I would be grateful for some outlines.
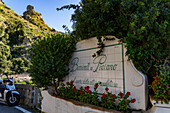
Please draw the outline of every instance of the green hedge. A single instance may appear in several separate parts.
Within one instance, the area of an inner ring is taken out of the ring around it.
[[[122,40],[120,41],[126,44],[127,50],[126,55],[128,55],[135,65],[137,69],[141,71],[148,76],[150,85],[153,80],[152,77],[159,74],[156,69],[154,65],[160,65],[164,63],[165,59],[170,60],[170,56],[169,52],[170,48],[169,28],[169,11],[170,11],[169,7],[170,3],[169,0],[81,0],[81,2],[77,5],[72,4],[61,7],[56,9],[58,10],[74,8],[75,10],[71,20],[75,23],[73,24],[75,31],[72,32],[79,38],[84,39],[90,38],[96,35],[99,42],[98,44],[101,49],[96,52],[98,56],[103,50],[104,45],[101,39],[101,36],[109,35],[113,35]]]
[[[53,84],[56,86],[57,86],[56,82],[63,80],[61,79],[67,75],[68,75],[68,67],[69,61],[75,48],[75,41],[74,41],[72,36],[64,35],[58,35],[54,36],[48,36],[41,39],[36,40],[33,44],[31,48],[31,52],[30,56],[32,65],[31,64],[30,71],[30,76],[31,76],[34,83],[39,87],[47,87]]]

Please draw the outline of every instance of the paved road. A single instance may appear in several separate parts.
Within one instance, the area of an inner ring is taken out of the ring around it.
[[[17,108],[11,107],[10,107],[2,103],[0,103],[0,113],[24,113],[22,112],[21,111],[16,109]]]

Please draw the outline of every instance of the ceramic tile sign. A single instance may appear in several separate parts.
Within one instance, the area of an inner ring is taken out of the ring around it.
[[[121,91],[122,92],[124,92],[124,68],[123,59],[124,59],[123,45],[121,44],[115,44],[107,47],[106,48],[107,50],[105,51],[100,55],[94,58],[93,59],[92,55],[96,50],[98,48],[94,48],[78,51],[76,51],[76,53],[72,59],[71,58],[70,67],[70,73],[69,80],[73,80],[75,84],[79,87],[80,86],[90,86],[92,91],[95,83],[101,82],[100,86],[98,90],[98,93],[103,93],[106,87],[108,87],[113,93],[117,94]]]
[[[136,69],[131,61],[129,61],[127,56],[125,56],[126,48],[125,50],[124,44],[120,44],[118,38],[113,41],[106,41],[104,42],[105,46],[104,50],[101,55],[97,56],[93,58],[92,56],[99,48],[96,47],[97,43],[97,39],[95,38],[91,38],[91,39],[80,41],[76,46],[76,51],[74,52],[69,65],[70,70],[69,74],[66,78],[66,81],[73,81],[77,88],[88,86],[90,86],[90,87],[93,92],[94,85],[95,83],[100,82],[102,82],[101,83],[98,88],[98,93],[101,94],[105,92],[105,88],[107,87],[109,88],[109,92],[111,92],[117,95],[120,91],[124,93],[128,92],[127,91],[131,92],[131,98],[136,98],[136,103],[130,106],[135,109],[141,109],[145,110],[147,106],[147,77],[137,70]]]

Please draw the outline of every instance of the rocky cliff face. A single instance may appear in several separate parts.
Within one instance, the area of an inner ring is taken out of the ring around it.
[[[11,69],[12,73],[17,73],[26,72],[28,67],[28,65],[24,65],[29,63],[30,62],[26,59],[29,59],[29,49],[31,46],[33,42],[33,40],[38,38],[46,36],[48,34],[55,34],[59,33],[53,30],[45,24],[39,13],[34,11],[34,7],[29,5],[27,8],[27,11],[24,12],[24,16],[23,17],[17,14],[3,3],[2,0],[0,0],[0,42],[1,42],[5,45],[10,46],[10,48],[11,56],[9,60],[12,62],[12,66]],[[0,53],[1,55],[1,50]],[[18,64],[19,62],[19,66]]]
[[[27,6],[27,12],[26,10],[23,14],[23,16],[27,21],[31,22],[31,18],[33,14],[34,16],[34,11],[33,13],[34,9],[34,7],[30,5]]]
[[[40,13],[36,12],[35,11],[33,6],[29,5],[28,4],[27,9],[23,14],[23,18],[33,24],[37,26],[41,29],[43,30],[50,31],[52,30],[49,26],[45,24],[44,20],[42,18]]]

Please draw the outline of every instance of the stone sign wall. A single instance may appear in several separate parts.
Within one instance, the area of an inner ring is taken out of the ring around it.
[[[70,71],[69,76],[66,77],[66,81],[70,81],[73,80],[77,88],[81,87],[82,86],[91,86],[91,90],[93,90],[94,83],[101,82],[103,83],[99,85],[98,92],[100,94],[104,92],[106,87],[108,87],[110,92],[115,93],[113,94],[118,94],[120,91],[125,93],[130,90],[131,94],[132,94],[130,98],[136,98],[136,101],[137,100],[135,104],[131,105],[132,108],[146,110],[147,104],[147,79],[145,75],[138,71],[136,69],[131,61],[128,61],[128,57],[126,56],[125,55],[126,49],[125,49],[123,44],[120,44],[118,38],[113,41],[104,41],[105,45],[104,52],[99,56],[93,58],[92,56],[99,48],[96,47],[97,43],[97,39],[95,38],[91,38],[91,39],[80,41],[76,46],[77,50],[74,53],[69,65]],[[109,36],[107,37],[111,37],[113,36]]]
[[[92,55],[96,50],[98,48],[91,48],[83,50],[77,50],[74,55],[74,56],[71,61],[70,66],[70,71],[69,80],[73,80],[75,84],[79,87],[80,86],[94,86],[94,84],[100,81],[101,82],[100,87],[98,93],[103,93],[105,88],[108,87],[113,93],[117,94],[121,91],[122,92],[124,92],[124,82],[125,82],[123,78],[124,78],[124,61],[123,45],[121,44],[115,44],[105,47],[106,51],[104,51],[101,55],[94,58],[93,59]]]

